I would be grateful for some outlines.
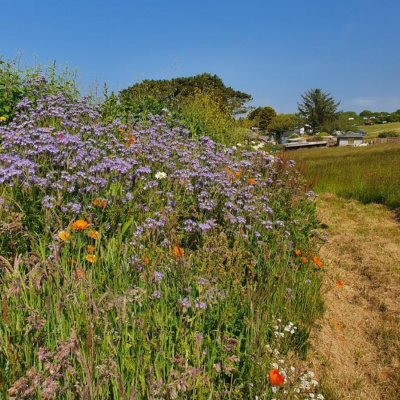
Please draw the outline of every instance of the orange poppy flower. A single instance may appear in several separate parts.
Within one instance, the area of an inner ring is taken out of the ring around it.
[[[308,261],[309,260],[305,257],[301,257],[300,259],[303,263],[307,263]]]
[[[323,265],[324,264],[320,261],[319,262],[318,260],[317,265],[320,269]]]
[[[120,127],[119,132],[124,133],[125,131],[125,130],[121,128]]]
[[[339,280],[337,280],[337,282],[336,282],[338,287],[342,288],[343,287],[343,283]]]
[[[317,256],[314,256],[313,259],[314,262],[317,263],[319,262],[319,260]]]
[[[226,166],[225,171],[226,173],[230,175],[233,175],[234,173],[232,170],[227,167]]]
[[[301,253],[301,251],[297,249],[296,248],[295,253],[296,255],[300,255]]]
[[[173,248],[174,254],[178,257],[184,257],[184,249],[183,249],[178,246],[174,246],[174,250]]]
[[[270,371],[269,372],[269,377],[271,385],[276,386],[278,386],[284,383],[284,377],[281,375],[280,374],[278,369],[274,369]]]
[[[141,258],[143,259],[142,260],[145,265],[148,265],[150,262],[149,258],[145,256]]]
[[[88,245],[87,248],[87,252],[89,253],[93,253],[95,251],[95,247],[91,245]]]
[[[241,174],[242,173],[238,171],[238,172],[235,173],[235,179],[239,178]]]
[[[248,178],[248,183],[251,184],[255,184],[255,180],[251,178],[249,180]]]
[[[91,254],[87,254],[85,258],[88,262],[93,263],[96,261],[96,255]]]
[[[90,225],[84,220],[78,220],[73,223],[72,228],[76,230],[84,230]]]
[[[98,231],[94,230],[90,230],[87,232],[87,236],[91,238],[96,240],[99,239],[100,235],[100,233]]]

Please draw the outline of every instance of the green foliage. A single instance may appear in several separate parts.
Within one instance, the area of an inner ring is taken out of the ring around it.
[[[244,140],[244,134],[240,128],[240,124],[232,117],[229,109],[221,107],[218,95],[211,91],[204,93],[197,89],[194,94],[185,98],[181,105],[180,118],[186,125],[192,134],[193,137],[198,138],[202,136],[207,136],[220,143],[233,145]]]
[[[268,126],[269,131],[280,133],[287,132],[285,131],[290,131],[297,127],[301,121],[299,117],[295,114],[278,114],[278,115],[274,117]]]
[[[271,107],[269,106],[265,106],[267,107],[259,107],[254,110],[252,110],[249,114],[247,118],[252,122],[252,126],[257,127],[262,130],[267,130],[268,126],[271,122],[276,116],[277,114],[275,110]]]
[[[199,91],[206,94],[211,93],[214,98],[220,105],[223,110],[228,110],[232,115],[241,114],[246,112],[245,104],[252,99],[250,95],[225,86],[222,80],[216,75],[212,75],[208,73],[204,73],[195,76],[175,78],[168,80],[146,80],[133,86],[123,90],[119,94],[119,98],[122,108],[125,110],[135,109],[150,97],[156,103],[160,101],[165,107],[172,111],[179,111],[181,107],[182,103],[186,102],[188,97],[192,97],[195,93]]]
[[[325,124],[329,124],[337,118],[337,108],[341,102],[336,103],[329,93],[325,93],[320,89],[311,89],[301,96],[302,102],[298,104],[299,115],[306,123],[310,125],[312,134],[316,134]]]
[[[39,63],[33,67],[23,64],[21,55],[18,55],[14,60],[5,60],[0,57],[0,116],[4,117],[8,120],[11,120],[17,111],[17,104],[25,98],[32,102],[46,95],[51,95],[60,92],[72,98],[79,98],[79,85],[77,81],[77,69],[70,70],[68,64],[59,72],[59,68],[55,61],[46,66]]]
[[[400,132],[390,131],[383,131],[385,132],[381,132],[378,134],[378,138],[383,138],[396,137],[400,137]]]

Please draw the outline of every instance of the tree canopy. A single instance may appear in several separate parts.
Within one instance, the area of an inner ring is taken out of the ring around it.
[[[334,120],[337,116],[337,108],[341,102],[336,103],[329,93],[326,93],[317,88],[318,89],[312,89],[301,95],[302,101],[298,106],[299,115],[306,123],[310,125],[312,133],[313,134],[317,133],[324,125]]]
[[[277,114],[275,110],[271,106],[268,106],[264,107],[259,107],[255,109],[250,112],[247,118],[251,121],[254,127],[257,127],[263,130],[266,130],[268,126]]]
[[[150,98],[154,103],[162,102],[167,107],[178,111],[183,101],[199,92],[208,94],[212,93],[213,97],[219,102],[222,108],[229,109],[232,115],[241,114],[247,112],[246,103],[252,100],[251,95],[243,92],[237,91],[230,87],[226,87],[221,79],[216,75],[212,75],[208,73],[204,73],[195,76],[174,78],[169,80],[145,80],[119,92],[119,99],[121,104],[128,108],[133,108]]]
[[[298,126],[300,122],[300,118],[295,114],[279,114],[275,117],[274,117],[270,124],[268,125],[268,129],[273,132],[281,133],[292,130]]]

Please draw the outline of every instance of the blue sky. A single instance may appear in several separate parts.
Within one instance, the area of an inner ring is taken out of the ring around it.
[[[339,108],[359,112],[365,109],[390,112],[400,108],[400,2],[396,0],[262,0],[236,1],[203,0],[137,1],[70,0],[65,2],[44,0],[20,0],[0,2],[0,53],[7,59],[15,57],[18,52],[23,52],[25,61],[33,63],[35,53],[39,61],[45,64],[52,60],[78,68],[81,80],[86,86],[95,81],[107,83],[111,89],[117,91],[132,85],[143,79],[168,79],[180,76],[190,76],[205,72],[216,74],[230,87],[253,95],[253,106],[273,106],[278,113],[295,112],[302,93],[312,88],[320,88],[342,102]]]

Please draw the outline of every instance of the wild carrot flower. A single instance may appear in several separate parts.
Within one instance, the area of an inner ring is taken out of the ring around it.
[[[64,230],[63,230],[58,233],[58,235],[59,239],[63,241],[68,241],[70,239],[71,235],[68,231]]]
[[[87,232],[87,236],[91,238],[96,240],[99,239],[100,235],[100,233],[98,231],[94,230],[90,230]]]
[[[174,246],[174,247],[173,251],[176,256],[179,257],[184,257],[184,249],[183,249],[178,246]]]
[[[278,386],[284,383],[284,377],[281,375],[280,374],[278,369],[274,369],[270,371],[269,372],[269,377],[271,385],[276,386]]]
[[[97,255],[91,254],[87,254],[85,258],[88,262],[93,263],[95,262],[97,257],[95,256]]]
[[[89,225],[87,221],[83,220],[78,220],[74,222],[72,226],[74,230],[85,230]]]

